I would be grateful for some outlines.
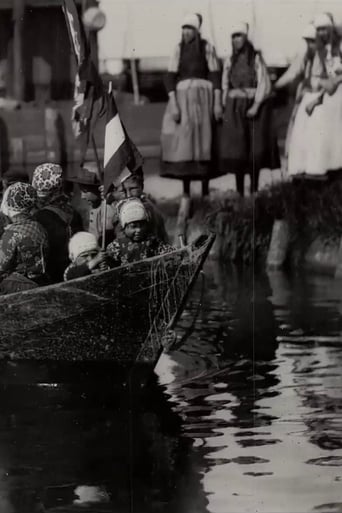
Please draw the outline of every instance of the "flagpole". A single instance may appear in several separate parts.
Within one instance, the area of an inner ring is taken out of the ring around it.
[[[101,249],[105,251],[105,240],[106,224],[107,208],[107,204],[105,196],[102,201],[101,209],[102,211],[102,240]],[[102,168],[97,149],[95,138],[93,134],[92,133],[91,138],[92,144],[94,152],[96,162],[99,176],[100,180],[102,179],[102,186],[103,184],[103,175]]]
[[[106,248],[106,240],[105,234],[106,236],[107,216],[107,203],[105,195],[102,201],[102,243],[101,248],[104,252]],[[96,160],[98,164],[99,171],[102,178],[102,184],[104,187],[104,175],[97,152],[94,136],[92,134],[92,137],[94,148]],[[108,95],[112,94],[112,81],[110,81],[108,85]]]

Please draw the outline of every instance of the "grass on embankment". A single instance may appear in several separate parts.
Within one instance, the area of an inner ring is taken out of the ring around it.
[[[206,228],[217,233],[218,237],[217,255],[221,260],[241,262],[248,264],[253,261],[265,261],[271,238],[273,224],[276,219],[283,219],[288,222],[290,230],[290,257],[298,264],[313,241],[319,237],[328,245],[338,246],[342,231],[342,181],[338,180],[331,182],[311,183],[305,180],[295,184],[291,182],[283,182],[272,186],[259,192],[255,197],[249,197],[242,200],[233,195],[203,200],[199,198],[194,198],[192,206],[192,215],[188,225],[188,238],[192,239]],[[173,232],[178,208],[177,202],[165,202],[159,205],[168,220],[167,227]]]

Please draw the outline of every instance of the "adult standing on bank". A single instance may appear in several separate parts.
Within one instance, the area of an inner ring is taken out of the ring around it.
[[[315,17],[314,24],[316,31],[316,40],[317,48],[313,60],[308,79],[308,87],[300,102],[289,142],[288,172],[291,177],[301,176],[311,179],[326,179],[329,174],[338,176],[336,172],[342,170],[342,147],[341,143],[342,121],[342,51],[341,40],[337,33],[332,16],[326,12]]]
[[[161,140],[162,152],[162,163],[161,176],[183,180],[184,195],[190,196],[190,184],[192,180],[202,180],[202,194],[207,196],[209,180],[215,176],[215,172],[212,158],[213,144],[213,122],[221,119],[222,115],[220,68],[215,49],[210,43],[201,37],[200,32],[201,21],[198,14],[189,14],[184,19],[182,25],[182,38],[170,60],[166,83],[169,99],[162,126]]]
[[[312,65],[316,50],[316,29],[312,23],[306,26],[302,34],[302,37],[305,42],[305,47],[296,56],[289,67],[281,77],[277,81],[274,86],[277,91],[294,83],[297,83],[294,106],[291,115],[288,126],[285,145],[285,161],[288,162],[289,143],[291,139],[294,124],[299,106],[305,93],[310,90],[310,81]]]
[[[272,106],[270,102],[271,82],[264,60],[260,52],[256,50],[248,38],[248,23],[241,22],[235,24],[232,28],[232,54],[225,61],[222,79],[224,114],[220,142],[220,158],[222,171],[234,173],[236,177],[236,187],[240,196],[244,196],[244,177],[246,173],[250,174],[251,180],[251,194],[258,190],[259,175],[262,168],[276,169],[280,167],[280,162],[277,141],[272,120]]]

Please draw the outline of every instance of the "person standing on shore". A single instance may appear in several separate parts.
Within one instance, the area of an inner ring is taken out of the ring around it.
[[[248,23],[241,22],[234,25],[231,32],[232,42],[232,55],[227,58],[224,65],[222,82],[224,113],[220,141],[220,166],[225,173],[230,172],[236,175],[236,187],[240,196],[244,196],[244,177],[247,172],[251,179],[251,194],[258,190],[259,175],[262,168],[276,169],[280,167],[279,152],[272,119],[272,108],[269,98],[271,91],[271,81],[264,61],[260,52],[256,50],[248,38]]]
[[[316,30],[313,24],[311,23],[303,31],[302,37],[306,44],[304,50],[304,51],[299,52],[289,67],[281,77],[277,81],[274,86],[277,91],[294,83],[297,83],[294,106],[292,111],[287,130],[285,145],[285,160],[288,161],[289,143],[298,109],[304,95],[310,88],[310,78],[312,65],[316,50]]]
[[[184,19],[182,25],[182,38],[170,60],[166,83],[169,99],[162,125],[161,137],[162,157],[161,176],[183,180],[183,189],[185,197],[190,195],[190,184],[192,180],[201,180],[203,196],[209,194],[209,180],[215,176],[215,172],[212,159],[213,143],[213,128],[214,120],[219,121],[222,116],[220,73],[220,67],[214,47],[201,37],[200,32],[201,23],[198,14],[189,14]]]
[[[341,40],[337,33],[332,16],[326,12],[315,17],[314,24],[316,31],[316,42],[317,46],[308,79],[308,86],[300,102],[289,142],[288,172],[291,177],[301,177],[324,180],[328,177],[328,172],[332,177],[342,170],[342,147],[341,143],[342,121],[342,51]]]

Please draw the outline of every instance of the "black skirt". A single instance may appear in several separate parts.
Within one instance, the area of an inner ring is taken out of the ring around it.
[[[259,111],[256,117],[252,119],[247,118],[246,113],[253,103],[253,99],[241,98],[231,98],[228,96],[226,103],[223,121],[219,129],[220,133],[217,139],[218,146],[217,151],[218,165],[221,172],[229,173],[250,172],[254,170],[258,171],[264,168],[271,169],[280,169],[280,159],[276,133],[274,128],[272,103],[270,100],[266,101],[260,106]]]

